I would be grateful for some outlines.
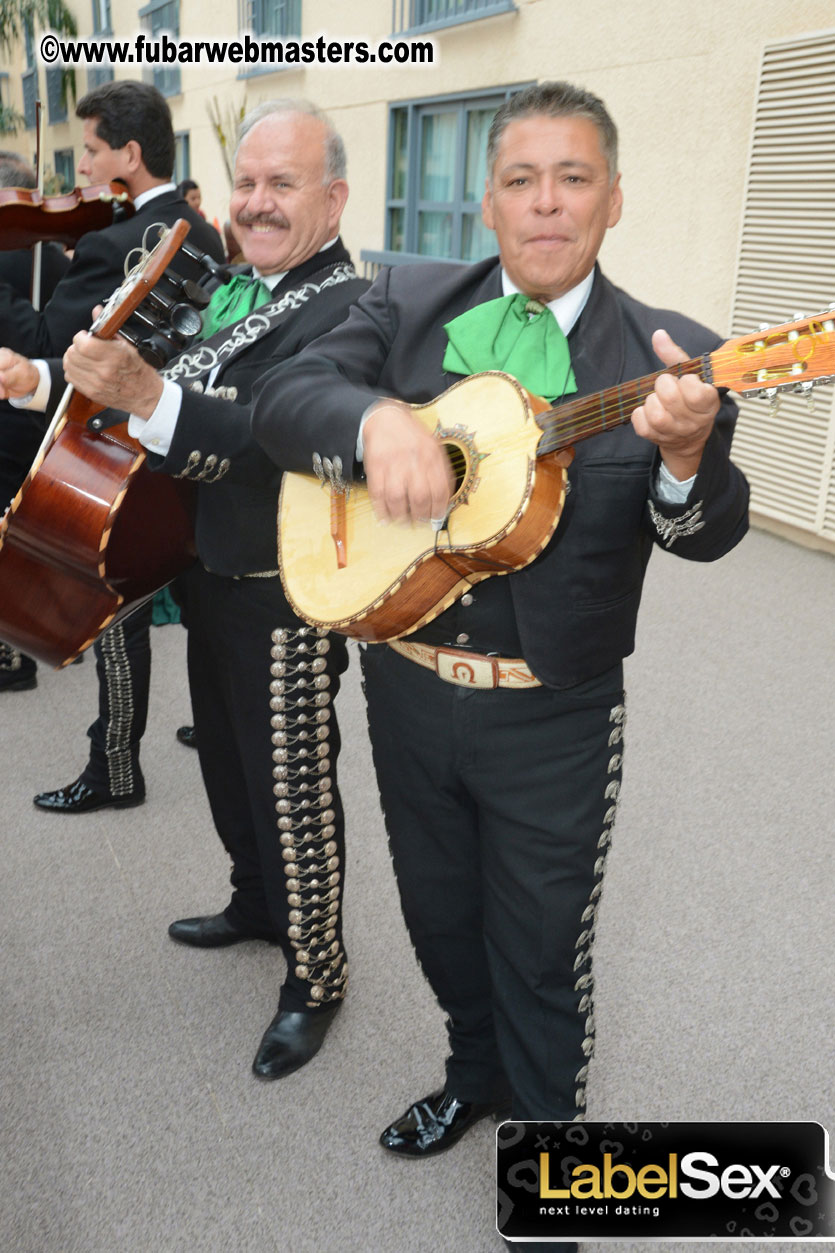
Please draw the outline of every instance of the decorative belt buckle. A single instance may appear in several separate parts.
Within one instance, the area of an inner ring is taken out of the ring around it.
[[[472,653],[462,652],[454,649],[438,648],[435,657],[435,667],[438,677],[446,682],[467,687],[485,689],[493,689],[499,686],[499,667],[497,658]]]

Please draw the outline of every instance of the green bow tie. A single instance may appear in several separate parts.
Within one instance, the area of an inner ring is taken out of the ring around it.
[[[216,290],[202,315],[203,328],[196,338],[198,342],[209,338],[219,330],[242,318],[270,299],[271,292],[261,280],[249,275],[239,274],[233,276],[229,282]]]
[[[538,302],[519,293],[486,302],[466,312],[444,326],[449,340],[443,360],[443,370],[467,375],[487,370],[502,370],[514,376],[529,391],[550,401],[577,390],[567,340],[550,309]]]

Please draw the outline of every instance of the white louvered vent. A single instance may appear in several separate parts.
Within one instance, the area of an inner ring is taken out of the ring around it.
[[[795,314],[814,315],[835,301],[835,33],[835,29],[811,37],[765,46],[755,118],[733,314],[733,334],[747,334],[764,323],[775,324],[792,319]],[[751,482],[753,511],[835,541],[835,400],[831,386],[814,389],[812,413],[804,398],[783,395],[776,417],[762,397],[743,401],[732,454]]]

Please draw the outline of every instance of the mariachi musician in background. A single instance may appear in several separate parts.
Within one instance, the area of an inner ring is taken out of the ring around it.
[[[42,433],[29,414],[19,411],[4,401],[0,401],[0,514],[15,495],[29,470],[42,438]],[[36,295],[33,290],[33,253],[30,247],[0,250],[0,310],[3,306],[5,294],[10,288],[26,302]],[[35,662],[0,640],[0,691],[29,689],[37,685]],[[42,252],[39,304],[48,300],[71,262],[57,243],[45,243]],[[37,179],[34,171],[16,152],[0,151],[0,189],[36,189]]]
[[[142,245],[146,231],[157,222],[169,226],[182,217],[190,224],[189,244],[220,262],[224,260],[217,234],[179,195],[172,178],[176,150],[169,106],[156,88],[141,82],[117,81],[92,90],[79,101],[75,113],[84,120],[84,155],[77,168],[94,184],[122,180],[134,205],[135,215],[81,236],[68,270],[40,312],[9,283],[0,282],[0,345],[30,357],[57,357],[68,348],[75,333],[90,326],[93,307],[107,299],[123,279],[127,255]],[[146,791],[139,763],[139,748],[146,721],[150,670],[150,603],[105,632],[95,647],[99,685],[99,715],[88,731],[91,742],[88,764],[75,782],[34,798],[37,806],[59,812],[85,812],[111,805],[123,808],[143,802]],[[0,688],[35,685],[35,661],[0,645]],[[198,280],[204,274],[195,262],[179,252],[173,266],[183,278]],[[34,458],[40,440],[36,431],[31,451]]]

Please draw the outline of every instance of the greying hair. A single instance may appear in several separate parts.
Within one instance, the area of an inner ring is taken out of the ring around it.
[[[563,117],[581,117],[590,121],[598,128],[601,150],[606,159],[610,181],[614,181],[618,164],[618,136],[615,124],[602,101],[590,92],[565,82],[547,82],[526,88],[512,96],[499,108],[490,126],[487,144],[487,166],[491,180],[502,135],[507,126],[513,121],[532,116]]]
[[[0,150],[0,187],[15,187],[33,189],[37,187],[37,180],[33,169],[22,156],[12,151]]]
[[[260,103],[243,118],[239,129],[235,157],[245,136],[264,118],[274,115],[286,115],[301,114],[310,116],[321,122],[326,129],[325,142],[325,159],[324,182],[328,184],[336,179],[346,179],[347,163],[344,142],[325,113],[312,102],[301,98],[285,98]]]

